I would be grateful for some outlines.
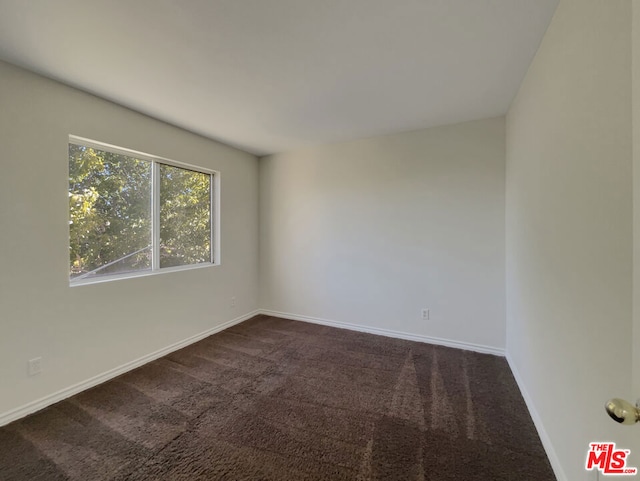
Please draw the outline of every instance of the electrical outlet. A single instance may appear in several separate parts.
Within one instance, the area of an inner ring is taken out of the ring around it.
[[[430,313],[428,308],[423,308],[421,312],[422,319],[425,320],[429,320],[430,316]]]
[[[41,373],[42,368],[41,364],[42,358],[38,357],[39,358],[35,358],[28,361],[28,375],[30,376],[34,376]]]
[[[234,295],[232,298],[231,296],[231,300],[230,304],[232,308],[235,308],[236,306],[236,298]]]

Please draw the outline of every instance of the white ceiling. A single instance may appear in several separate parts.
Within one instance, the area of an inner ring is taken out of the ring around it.
[[[521,82],[555,10],[558,0],[0,0],[0,54],[1,58],[173,124],[260,155],[314,145],[501,115],[505,113]]]

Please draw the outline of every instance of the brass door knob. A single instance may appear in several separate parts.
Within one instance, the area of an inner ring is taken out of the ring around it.
[[[631,425],[640,421],[640,401],[639,399],[635,406],[625,400],[617,398],[613,398],[606,402],[605,408],[610,417],[617,422],[626,425]]]

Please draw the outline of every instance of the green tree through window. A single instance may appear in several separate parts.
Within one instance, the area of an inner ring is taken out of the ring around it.
[[[69,142],[69,220],[70,278],[72,283],[85,279],[212,262],[212,175],[148,159],[111,151],[80,143]],[[154,184],[160,197],[153,198]],[[153,218],[159,219],[158,225],[154,225]]]
[[[160,165],[160,267],[167,267],[206,262],[211,258],[210,176],[202,173],[166,165]]]

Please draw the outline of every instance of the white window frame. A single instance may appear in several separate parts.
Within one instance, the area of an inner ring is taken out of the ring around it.
[[[151,268],[137,272],[103,275],[98,277],[77,279],[68,279],[71,287],[108,282],[116,280],[148,276],[173,272],[219,266],[221,262],[220,235],[220,172],[210,169],[153,155],[74,135],[69,135],[68,143],[84,146],[140,159],[151,162],[152,178],[151,211],[152,217],[152,263]],[[161,268],[159,255],[160,235],[160,164],[186,169],[205,174],[210,175],[210,190],[211,258],[210,262]],[[70,237],[67,244],[70,245]]]

